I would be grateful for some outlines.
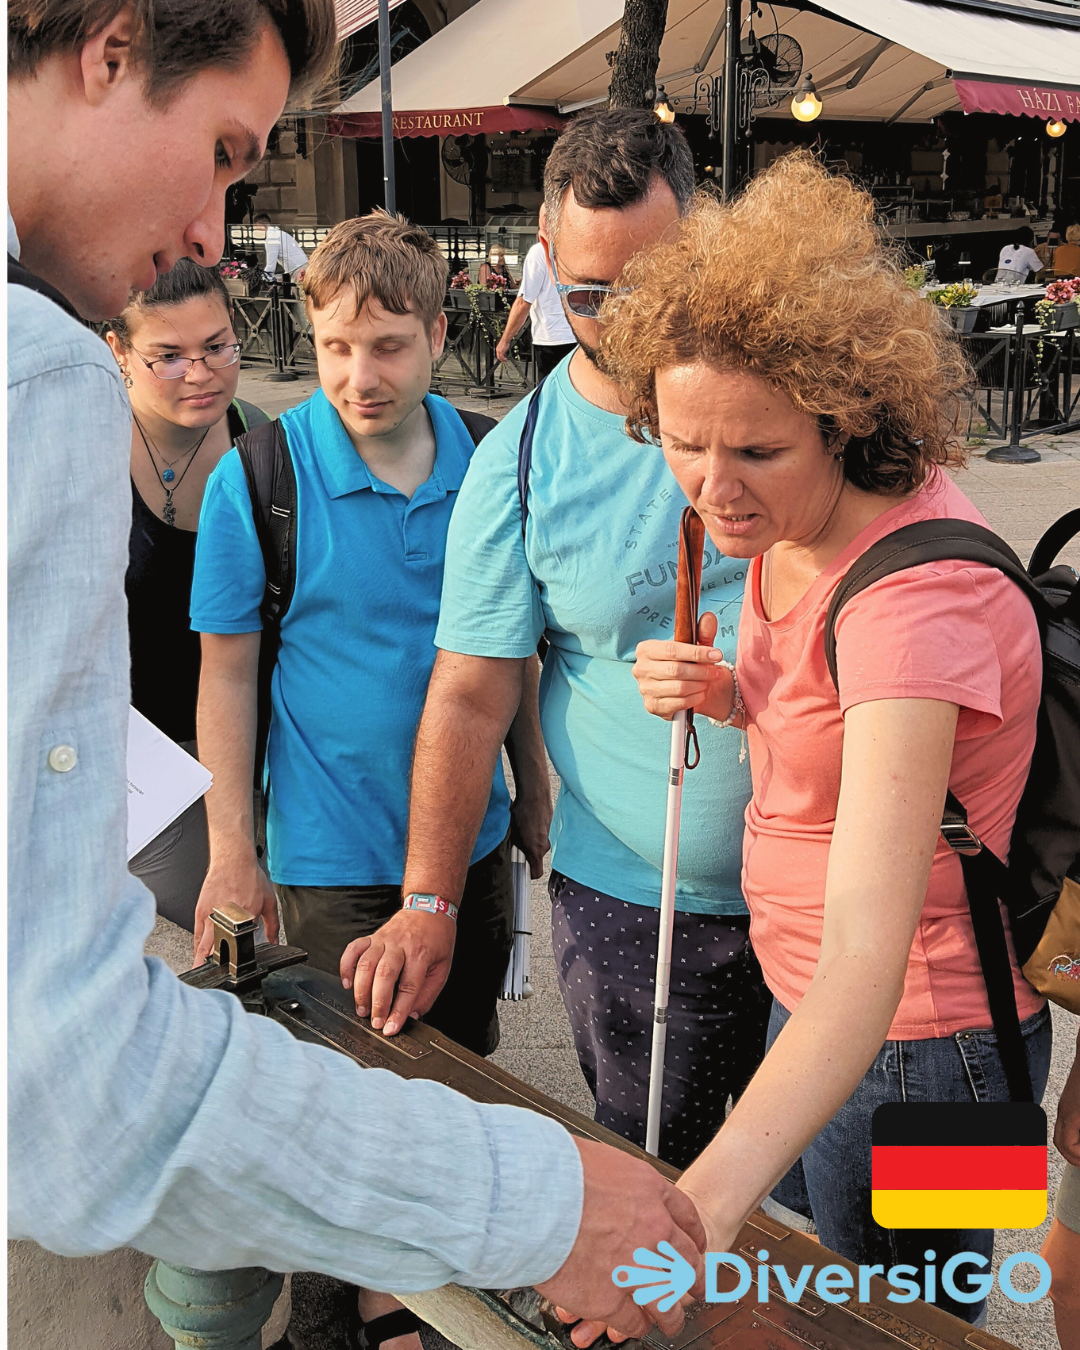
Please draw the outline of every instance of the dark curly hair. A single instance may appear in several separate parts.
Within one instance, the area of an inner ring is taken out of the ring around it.
[[[182,304],[194,298],[216,298],[221,301],[231,322],[233,315],[232,301],[219,273],[216,268],[204,268],[187,257],[179,259],[170,272],[160,275],[151,290],[132,292],[122,313],[110,320],[108,326],[125,348],[130,348],[132,324],[141,312]]]
[[[603,349],[607,365],[629,396],[628,433],[638,441],[659,440],[654,377],[656,369],[695,362],[750,371],[787,395],[799,410],[814,418],[829,443],[846,437],[842,462],[846,478],[859,488],[880,494],[908,494],[923,484],[930,466],[962,463],[955,435],[961,398],[970,385],[969,366],[940,312],[904,285],[899,256],[876,229],[872,199],[844,177],[830,175],[809,152],[800,151],[776,160],[730,205],[702,197],[671,239],[633,257],[620,282],[632,289],[606,305]]]

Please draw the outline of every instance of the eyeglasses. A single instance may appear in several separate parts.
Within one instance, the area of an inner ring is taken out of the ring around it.
[[[558,279],[555,255],[553,248],[550,255],[555,288],[560,297],[565,301],[567,307],[575,316],[594,319],[598,317],[602,304],[608,295],[628,294],[634,288],[592,284],[561,284]]]
[[[196,362],[202,361],[208,369],[215,370],[226,368],[236,363],[240,359],[241,343],[233,343],[213,347],[202,356],[194,358],[175,356],[148,360],[140,353],[136,353],[146,366],[157,378],[167,380],[182,378],[191,370]]]

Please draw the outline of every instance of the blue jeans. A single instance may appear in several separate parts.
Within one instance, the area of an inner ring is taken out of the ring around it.
[[[900,1262],[922,1268],[926,1250],[935,1251],[938,1271],[951,1255],[966,1250],[992,1258],[994,1230],[885,1229],[878,1226],[871,1215],[871,1118],[876,1107],[886,1102],[1000,1102],[1010,1100],[993,1030],[974,1029],[928,1040],[886,1041],[855,1091],[772,1191],[774,1201],[814,1220],[821,1242],[856,1264],[880,1264],[887,1270]],[[1048,1007],[1020,1023],[1036,1100],[1041,1100],[1050,1067],[1052,1032]],[[971,1323],[977,1321],[986,1303],[960,1304],[939,1291],[936,1305]],[[774,999],[768,1035],[770,1047],[791,1015]]]

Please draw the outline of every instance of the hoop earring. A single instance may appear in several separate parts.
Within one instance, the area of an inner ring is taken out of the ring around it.
[[[133,380],[125,370],[123,373],[123,380],[125,385],[129,390],[133,385]]]

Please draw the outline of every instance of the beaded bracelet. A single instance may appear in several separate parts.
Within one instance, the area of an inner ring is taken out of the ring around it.
[[[707,717],[706,718],[712,725],[720,729],[728,728],[734,726],[738,718],[745,715],[745,708],[734,664],[725,659],[717,663],[719,667],[727,670],[732,674],[733,686],[733,701],[731,710],[727,718],[722,721]],[[745,723],[740,729],[740,750],[739,759],[740,765],[746,761],[748,750],[745,727]]]
[[[732,675],[734,694],[732,708],[727,718],[722,721],[707,717],[708,721],[714,726],[721,729],[733,726],[737,718],[745,712],[745,706],[743,702],[734,664],[725,659],[715,664],[720,668],[728,670]]]

